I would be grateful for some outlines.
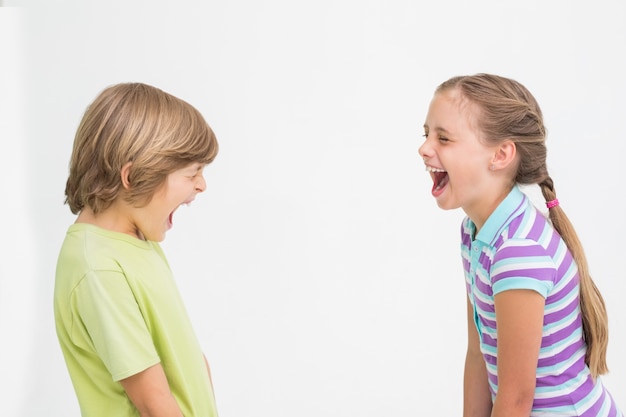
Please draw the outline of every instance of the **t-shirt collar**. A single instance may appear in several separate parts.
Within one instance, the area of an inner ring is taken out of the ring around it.
[[[475,239],[480,241],[486,244],[493,245],[502,232],[510,223],[525,207],[527,203],[527,199],[525,195],[520,189],[518,185],[515,185],[507,196],[497,207],[488,218],[484,225],[480,230]]]

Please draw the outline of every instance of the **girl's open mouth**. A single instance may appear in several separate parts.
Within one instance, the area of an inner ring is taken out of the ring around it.
[[[430,166],[426,166],[426,170],[431,173],[431,177],[433,178],[433,183],[432,194],[436,197],[440,195],[443,191],[449,181],[449,177],[447,171],[439,168],[435,168]]]
[[[443,189],[448,183],[449,181],[449,177],[447,172],[438,172],[434,173],[434,180],[433,191],[439,191]]]

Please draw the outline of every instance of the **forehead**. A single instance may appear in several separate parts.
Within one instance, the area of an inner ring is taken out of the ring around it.
[[[192,162],[178,169],[177,171],[192,172],[202,170],[205,166],[206,164],[199,162]]]
[[[429,107],[425,125],[430,129],[442,129],[448,131],[453,131],[466,129],[477,130],[477,118],[479,111],[477,106],[461,94],[460,90],[455,88],[438,92],[434,95]]]

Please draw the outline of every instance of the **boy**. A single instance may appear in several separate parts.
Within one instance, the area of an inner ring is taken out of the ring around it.
[[[182,204],[189,204],[206,186],[202,169],[216,157],[218,145],[214,134],[199,112],[186,102],[151,86],[139,83],[123,83],[106,88],[87,109],[76,133],[65,194],[67,204],[78,219],[69,228],[58,258],[54,296],[54,309],[57,334],[83,416],[162,416],[217,417],[209,368],[192,328],[166,259],[159,245],[172,225],[174,212]]]

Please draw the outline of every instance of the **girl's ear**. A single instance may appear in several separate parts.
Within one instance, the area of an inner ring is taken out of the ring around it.
[[[505,140],[502,144],[498,146],[494,154],[493,158],[491,162],[491,166],[493,170],[500,170],[508,168],[511,164],[515,162],[516,156],[516,147],[515,143],[511,140]]]
[[[129,190],[131,185],[129,180],[130,170],[132,163],[133,162],[127,162],[122,168],[120,172],[120,177],[122,185],[125,190]]]

